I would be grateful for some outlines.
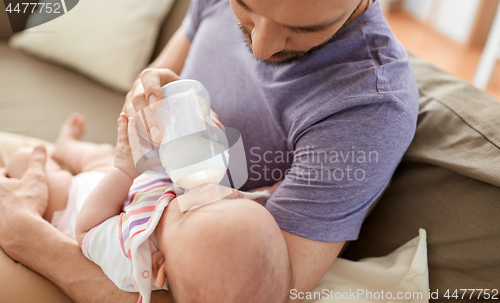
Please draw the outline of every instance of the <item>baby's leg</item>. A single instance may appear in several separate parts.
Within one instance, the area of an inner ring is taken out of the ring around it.
[[[114,146],[107,144],[98,144],[80,141],[86,131],[86,127],[85,118],[79,114],[75,113],[70,115],[61,128],[59,136],[56,142],[56,149],[51,157],[74,174],[90,171],[101,171],[105,172],[111,168],[114,164]]]

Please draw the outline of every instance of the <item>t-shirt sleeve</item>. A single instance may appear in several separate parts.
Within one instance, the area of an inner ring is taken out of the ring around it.
[[[99,266],[110,280],[121,290],[132,292],[136,291],[132,281],[132,266],[131,261],[127,257],[122,249],[120,241],[119,224],[120,216],[114,216],[105,221],[92,229],[86,235],[82,244],[82,250],[86,257]]]
[[[95,232],[100,225],[100,224],[94,227],[86,234],[82,243],[82,251],[83,253],[89,260],[94,262],[91,257],[90,254],[89,249],[90,243],[93,237]]]
[[[376,102],[344,111],[330,116],[306,128],[295,136],[290,147],[295,151],[291,169],[287,173],[283,182],[268,201],[266,207],[274,217],[281,229],[300,236],[319,241],[328,242],[348,241],[357,239],[361,225],[370,206],[384,190],[413,137],[415,129],[415,119],[410,117],[403,105],[396,97],[388,97],[390,102]]]
[[[213,3],[219,0],[191,0],[190,6],[186,15],[181,25],[189,41],[192,42],[200,24],[203,18],[203,14]]]

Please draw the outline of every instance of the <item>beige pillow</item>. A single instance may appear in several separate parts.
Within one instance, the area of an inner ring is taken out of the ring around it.
[[[387,256],[363,259],[356,262],[341,258],[337,259],[327,273],[310,294],[311,298],[306,298],[303,303],[325,303],[344,302],[371,303],[394,302],[409,302],[413,303],[428,302],[429,294],[429,281],[427,261],[426,233],[424,229],[419,229],[419,236],[403,245]]]
[[[112,88],[122,91],[127,91],[131,89],[133,82],[142,69],[146,66],[151,55],[155,44],[161,23],[172,5],[173,0],[129,0],[125,1],[117,0],[82,0],[72,9],[62,16],[43,24],[16,34],[9,40],[9,45],[44,59],[53,61],[72,68]],[[28,19],[28,28],[31,23],[35,23],[42,17],[35,12]]]

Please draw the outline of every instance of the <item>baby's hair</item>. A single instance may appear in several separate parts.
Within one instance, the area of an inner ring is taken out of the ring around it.
[[[178,274],[172,272],[171,279],[169,279],[169,283],[172,295],[176,303],[284,303],[289,301],[289,292],[292,286],[292,270],[288,250],[281,256],[271,256],[272,252],[262,255],[257,256],[245,266],[246,271],[244,277],[238,276],[233,277],[230,284],[222,283],[215,283],[208,281],[202,285],[197,285],[191,281],[178,281]]]

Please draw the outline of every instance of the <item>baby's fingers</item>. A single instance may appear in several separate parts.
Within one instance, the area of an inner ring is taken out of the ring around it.
[[[129,145],[128,134],[128,118],[126,114],[125,113],[121,113],[119,118],[118,119],[118,140],[117,145],[120,146],[120,145],[127,146]]]

